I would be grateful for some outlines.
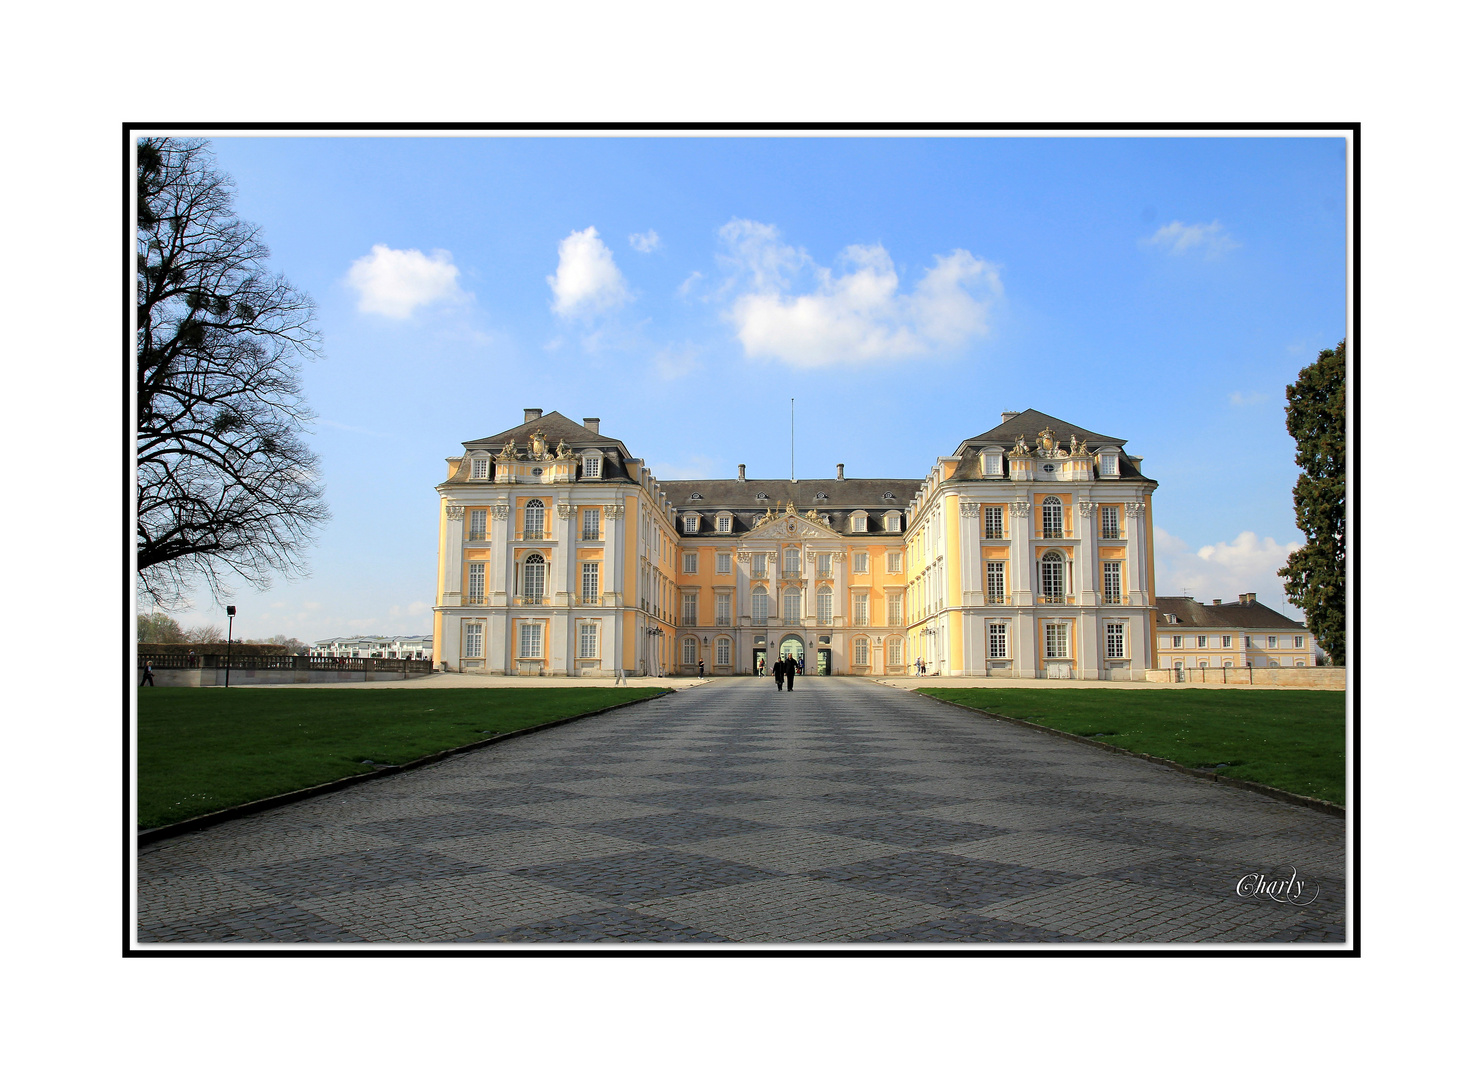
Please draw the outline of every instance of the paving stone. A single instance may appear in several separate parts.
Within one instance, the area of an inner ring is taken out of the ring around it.
[[[1076,880],[1076,876],[1060,872],[969,858],[944,852],[918,850],[824,870],[814,871],[807,876],[836,882],[849,887],[906,897],[950,909],[972,909]]]
[[[649,851],[559,863],[513,871],[512,875],[592,897],[601,897],[625,905],[634,901],[673,896],[777,876],[765,870],[708,856],[679,851]]]

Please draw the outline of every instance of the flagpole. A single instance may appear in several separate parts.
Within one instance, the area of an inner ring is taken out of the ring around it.
[[[796,480],[795,457],[794,422],[794,398],[790,397],[790,481]]]

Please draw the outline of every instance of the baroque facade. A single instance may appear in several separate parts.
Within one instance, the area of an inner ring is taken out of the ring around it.
[[[433,656],[452,670],[541,675],[692,674],[747,674],[792,654],[809,674],[909,674],[920,662],[929,673],[1081,678],[1139,678],[1155,661],[1150,499],[1155,486],[1116,440],[1034,411],[1003,414],[1000,425],[960,444],[952,456],[938,458],[926,479],[846,479],[843,464],[829,480],[748,479],[742,465],[735,480],[657,480],[620,440],[600,434],[600,423],[527,408],[521,426],[466,444],[438,487],[443,511]]]

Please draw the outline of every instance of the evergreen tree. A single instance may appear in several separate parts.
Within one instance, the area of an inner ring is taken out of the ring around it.
[[[1346,343],[1342,340],[1334,350],[1323,349],[1316,361],[1301,371],[1295,383],[1287,387],[1287,427],[1297,444],[1296,461],[1302,471],[1293,490],[1297,524],[1308,539],[1279,572],[1288,598],[1306,614],[1307,625],[1319,646],[1339,665],[1345,664],[1346,528]]]

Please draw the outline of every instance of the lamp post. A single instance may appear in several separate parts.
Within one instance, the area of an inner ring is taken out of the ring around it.
[[[229,620],[229,628],[227,646],[227,661],[225,684],[224,688],[229,688],[230,685],[232,629],[233,620],[236,612],[236,607],[232,605],[227,605],[226,610]]]

